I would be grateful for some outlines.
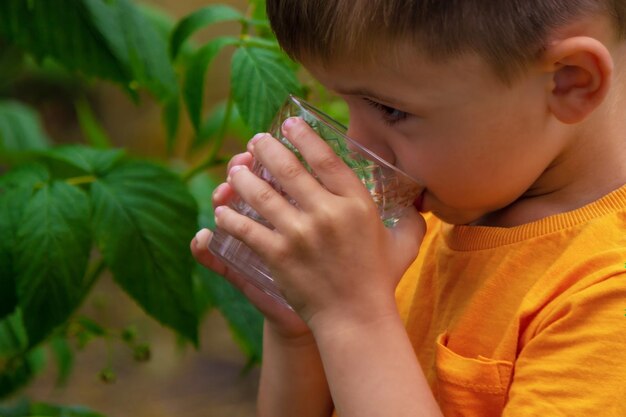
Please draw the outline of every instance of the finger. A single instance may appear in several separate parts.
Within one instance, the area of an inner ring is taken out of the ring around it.
[[[277,302],[275,298],[258,288],[242,275],[227,266],[211,253],[208,246],[213,234],[209,229],[201,229],[192,240],[190,246],[191,251],[194,257],[200,264],[224,277],[236,288],[240,291],[267,317],[279,321],[284,321],[295,320],[285,313],[293,313],[289,307],[283,303]]]
[[[223,205],[228,205],[233,199],[237,197],[236,193],[232,187],[227,183],[223,183],[214,189],[212,196],[212,203],[213,207],[217,207]]]
[[[213,236],[213,232],[208,229],[201,229],[196,235],[192,241],[190,246],[192,254],[198,263],[224,277],[239,290],[243,292],[254,292],[246,287],[252,284],[241,274],[224,263],[209,250],[209,244]]]
[[[235,166],[230,171],[228,180],[229,184],[241,199],[251,207],[262,217],[273,225],[277,230],[282,231],[287,227],[293,224],[294,220],[300,215],[300,211],[288,201],[266,181],[261,179],[244,166]]]
[[[201,229],[191,241],[190,248],[193,255],[197,262],[220,275],[225,276],[230,272],[225,264],[223,263],[210,252],[208,245],[212,237],[212,232],[208,229]]]
[[[226,173],[227,171],[228,173],[233,166],[243,165],[251,168],[254,161],[253,155],[249,152],[243,152],[235,155],[229,160]]]
[[[248,147],[258,161],[262,164],[268,175],[265,172],[260,174],[263,178],[272,177],[271,180],[277,182],[282,190],[297,202],[300,207],[306,211],[318,205],[321,198],[328,194],[327,192],[319,182],[305,167],[295,154],[277,140],[267,133],[265,136],[256,137],[249,143]]]
[[[366,189],[353,171],[335,152],[302,118],[293,117],[286,120],[282,127],[283,132],[286,137],[300,152],[311,168],[326,188],[335,194],[343,196],[362,196],[367,193]]]
[[[227,206],[221,206],[216,208],[215,213],[216,226],[217,226],[236,239],[240,240],[248,246],[264,260],[276,258],[273,254],[283,252],[280,248],[283,239],[280,234],[258,222],[246,216],[241,214]]]

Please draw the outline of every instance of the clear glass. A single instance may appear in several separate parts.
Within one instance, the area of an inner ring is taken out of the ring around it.
[[[316,176],[295,147],[282,135],[281,128],[283,121],[290,117],[299,117],[306,121],[331,147],[356,174],[370,193],[379,210],[380,217],[386,227],[393,227],[407,208],[411,206],[422,191],[420,184],[409,176],[346,136],[346,127],[304,101],[294,96],[289,97],[276,116],[268,132],[291,150],[311,173]],[[272,278],[270,270],[263,262],[247,245],[231,236],[221,229],[217,227],[208,248],[225,263],[246,277],[252,283],[282,303],[288,305]],[[230,205],[238,212],[270,228],[274,227],[251,207],[241,199],[235,199]],[[251,171],[268,182],[292,204],[297,205],[282,189],[280,185],[260,163],[255,162]]]

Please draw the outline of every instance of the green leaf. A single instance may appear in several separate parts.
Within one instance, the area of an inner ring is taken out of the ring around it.
[[[175,75],[167,54],[167,45],[148,19],[128,0],[57,0],[53,2],[46,0],[2,0],[0,4],[0,36],[30,52],[40,61],[47,57],[55,59],[69,70],[118,82],[130,91],[142,86],[146,87],[157,97],[163,100],[175,94],[177,87]]]
[[[83,281],[91,248],[90,217],[90,206],[88,196],[80,189],[60,181],[54,181],[35,192],[25,209],[18,231],[16,248],[17,292],[25,326],[31,347],[43,340],[56,326],[64,322],[78,306],[86,294],[88,287]]]
[[[28,345],[28,338],[22,322],[21,310],[17,310],[16,312],[2,320],[0,320],[0,358],[15,356],[24,351]]]
[[[191,274],[193,262],[189,249],[189,243],[196,231],[197,208],[195,202],[180,179],[168,170],[152,164],[131,161],[119,164],[90,187],[94,208],[94,225],[97,244],[117,283],[143,307],[147,313],[197,344],[197,314],[194,306]]]
[[[187,107],[192,124],[195,130],[199,131],[200,127],[204,93],[205,77],[208,68],[210,64],[219,52],[227,45],[235,45],[239,43],[238,39],[231,37],[219,37],[211,41],[198,50],[191,58],[187,68],[183,89],[183,95],[185,103]]]
[[[0,370],[0,399],[9,396],[30,382],[36,373],[32,365],[28,360],[28,359],[21,356],[9,359]]]
[[[103,336],[106,334],[106,330],[99,324],[92,320],[88,318],[83,316],[78,318],[77,320],[81,327],[92,335],[97,336]]]
[[[18,304],[15,280],[14,261],[13,246],[15,243],[15,236],[18,214],[15,208],[20,208],[24,206],[31,194],[24,190],[16,190],[12,189],[0,193],[0,320],[15,310]]]
[[[175,144],[175,139],[178,131],[180,118],[180,99],[177,94],[165,102],[162,111],[162,118],[166,132],[166,146],[168,155],[172,154]]]
[[[12,357],[0,364],[0,399],[9,396],[30,382],[36,374],[40,373],[45,365],[45,355],[41,349],[35,349],[22,354]]]
[[[30,408],[30,415],[40,417],[104,417],[103,415],[82,406],[61,406],[44,403],[33,403]]]
[[[0,320],[12,312],[18,304],[16,285],[15,252],[17,229],[27,204],[30,199],[36,184],[43,183],[48,180],[48,173],[42,165],[23,165],[0,177]]]
[[[139,3],[137,6],[139,10],[150,22],[160,37],[163,42],[168,43],[175,24],[174,18],[166,11],[154,5]]]
[[[246,47],[240,47],[233,56],[231,74],[231,82],[234,100],[243,119],[252,131],[258,132],[267,130],[273,118],[290,93],[298,95],[301,89],[294,72],[285,62],[285,58],[279,53],[265,49]]]
[[[151,92],[164,101],[178,94],[178,86],[175,74],[167,52],[167,46],[149,20],[128,0],[118,0],[117,13],[128,51],[128,55],[135,79],[142,85],[146,86]]]
[[[54,171],[54,167],[51,166],[50,161],[56,161],[59,163],[67,165],[73,168],[75,174],[89,174],[97,176],[104,175],[114,167],[125,155],[124,151],[120,149],[109,149],[103,150],[77,145],[68,145],[54,148],[40,154],[58,176],[64,176]]]
[[[66,338],[62,336],[54,337],[50,342],[50,346],[57,365],[58,374],[56,383],[58,386],[62,386],[66,384],[74,365],[74,354]]]
[[[220,102],[212,109],[208,116],[203,122],[201,129],[194,138],[189,150],[189,152],[194,152],[209,143],[219,135],[226,116],[226,102]],[[254,134],[243,121],[236,106],[232,106],[226,128],[225,135],[230,138],[239,139],[244,146]]]
[[[24,62],[24,54],[22,50],[14,46],[9,46],[0,40],[0,91],[4,91],[12,85],[15,81],[22,74]]]
[[[253,10],[252,15],[253,19],[260,21],[267,21],[266,6],[266,1],[264,0],[250,0],[251,6],[252,4]]]
[[[2,0],[0,4],[0,35],[8,41],[18,45],[30,52],[41,61],[46,57],[54,58],[70,70],[79,71],[87,75],[109,79],[127,86],[132,80],[128,59],[124,60],[124,50],[114,50],[109,39],[109,31],[104,32],[96,26],[95,21],[111,26],[113,31],[117,28],[108,22],[113,19],[113,10],[111,5],[104,6],[104,2],[96,0],[92,3],[102,3],[104,8],[103,13],[95,14],[87,7],[89,2],[85,0],[57,0],[53,2],[46,0]]]
[[[170,49],[170,55],[172,59],[176,58],[183,44],[193,33],[202,28],[219,22],[234,21],[241,21],[245,18],[240,12],[230,6],[217,4],[215,5],[207,6],[192,13],[181,20],[176,26],[171,36]]]
[[[51,141],[42,130],[40,120],[38,115],[35,111],[24,105],[13,101],[2,101],[0,104],[0,154],[41,149],[47,148]]]
[[[81,129],[88,143],[97,148],[102,148],[106,149],[112,146],[111,141],[106,132],[93,113],[90,104],[84,99],[80,99],[75,102],[75,107]]]

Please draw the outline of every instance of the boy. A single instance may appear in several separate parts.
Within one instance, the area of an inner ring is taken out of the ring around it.
[[[227,182],[214,191],[217,224],[247,243],[266,260],[295,313],[282,308],[214,260],[206,248],[211,232],[201,230],[190,246],[198,262],[229,277],[266,316],[263,364],[258,402],[259,416],[330,416],[333,412],[342,417],[389,416],[626,416],[626,150],[626,3],[622,0],[501,0],[496,2],[404,0],[267,0],[268,15],[282,47],[327,87],[342,96],[350,108],[350,135],[423,183],[425,188],[412,211],[392,231],[382,227],[371,199],[355,177],[301,121],[288,119],[282,128],[316,172],[325,187],[320,186],[275,139],[257,134],[244,153],[232,159]],[[294,208],[247,169],[253,156],[265,164],[299,205]],[[237,193],[277,227],[273,232],[239,215],[224,205]]]

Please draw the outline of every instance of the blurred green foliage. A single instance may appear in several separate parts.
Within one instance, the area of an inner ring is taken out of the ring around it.
[[[207,311],[217,308],[229,323],[234,338],[248,357],[250,366],[260,362],[262,318],[241,294],[213,273],[193,263],[188,243],[200,227],[212,227],[211,195],[218,182],[206,172],[228,159],[223,148],[226,137],[238,137],[243,144],[254,132],[265,130],[288,94],[320,93],[321,107],[345,122],[347,110],[316,86],[303,86],[298,77],[299,67],[281,51],[266,20],[264,0],[251,0],[245,13],[226,5],[209,5],[176,22],[165,12],[128,0],[3,0],[0,4],[0,400],[23,388],[46,364],[42,349],[49,350],[59,369],[58,383],[65,383],[73,365],[74,346],[82,347],[93,338],[106,338],[130,346],[136,361],[150,360],[150,345],[138,342],[133,329],[108,329],[76,312],[104,271],[109,271],[118,285],[149,315],[197,347],[198,328]],[[204,154],[197,164],[180,169],[180,162],[169,158],[159,161],[129,156],[124,149],[116,148],[84,95],[93,80],[113,82],[140,106],[140,92],[148,92],[161,107],[168,156],[184,141],[189,152]],[[64,80],[77,94],[72,96],[84,143],[56,145],[46,132],[36,110],[10,97],[13,85],[26,72]],[[203,98],[212,85],[206,74],[215,60],[229,56],[223,50],[230,49],[230,93],[213,108],[206,108]],[[0,409],[1,416],[99,416],[81,407],[62,407],[25,401]],[[240,31],[199,45],[191,39],[197,31],[220,22],[238,22]],[[194,132],[191,140],[181,141],[180,118],[188,117]],[[104,382],[115,379],[115,371],[105,366],[100,376]]]

